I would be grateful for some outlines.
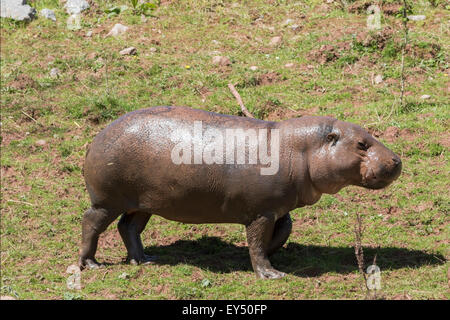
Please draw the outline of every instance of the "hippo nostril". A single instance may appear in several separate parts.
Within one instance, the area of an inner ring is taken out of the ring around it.
[[[398,166],[401,162],[402,161],[398,158],[392,158],[393,163],[394,161],[394,166]]]

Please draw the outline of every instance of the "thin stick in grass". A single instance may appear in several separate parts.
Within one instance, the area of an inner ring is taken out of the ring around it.
[[[235,88],[233,84],[229,83],[228,86],[232,94],[233,94],[237,101],[244,115],[250,118],[255,118],[252,113],[251,114],[245,106],[239,94]]]

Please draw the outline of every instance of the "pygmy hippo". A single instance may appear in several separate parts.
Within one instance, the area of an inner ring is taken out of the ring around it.
[[[288,240],[292,225],[289,213],[293,209],[313,204],[319,200],[322,194],[334,194],[347,185],[355,185],[371,189],[379,189],[387,186],[400,175],[402,165],[399,157],[358,125],[323,116],[307,116],[276,122],[220,114],[184,107],[153,107],[128,113],[113,122],[99,133],[88,148],[84,168],[84,176],[92,207],[85,212],[82,223],[82,244],[79,262],[80,267],[99,267],[95,257],[99,235],[121,214],[118,229],[128,252],[127,261],[133,264],[148,263],[153,259],[146,255],[140,236],[152,214],[159,215],[167,219],[187,223],[236,223],[245,225],[251,262],[258,278],[279,278],[286,275],[272,267],[268,258]]]

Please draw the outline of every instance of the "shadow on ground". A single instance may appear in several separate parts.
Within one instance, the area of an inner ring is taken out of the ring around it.
[[[182,263],[192,265],[215,272],[252,271],[247,247],[239,247],[215,237],[203,237],[196,240],[179,240],[171,244],[163,246],[150,246],[145,249],[145,253],[158,257],[154,264],[165,265],[176,265]],[[281,271],[301,277],[315,277],[327,272],[348,273],[358,270],[353,247],[333,247],[310,245],[303,245],[296,243],[289,243],[286,248],[282,248],[270,257],[273,266]],[[445,263],[445,258],[441,255],[427,253],[423,251],[391,247],[382,248],[364,248],[365,260],[369,264],[377,253],[377,265],[383,270],[406,268],[415,268],[425,265],[436,265]]]

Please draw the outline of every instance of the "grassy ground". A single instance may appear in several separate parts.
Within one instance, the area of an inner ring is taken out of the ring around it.
[[[449,12],[442,1],[415,1],[410,13],[427,15],[425,21],[408,23],[409,39],[405,61],[406,82],[404,107],[399,105],[402,28],[397,1],[386,1],[381,22],[384,29],[376,34],[367,31],[364,1],[348,1],[350,6],[342,9],[340,0],[327,5],[325,1],[165,1],[144,21],[130,9],[110,18],[103,10],[128,1],[96,1],[82,17],[82,30],[68,31],[65,24],[67,16],[56,0],[31,1],[37,9],[56,8],[57,23],[40,18],[26,25],[2,19],[1,46],[1,170],[2,186],[1,219],[1,294],[26,299],[358,299],[365,298],[353,250],[355,212],[362,212],[366,228],[363,238],[367,266],[376,254],[382,277],[381,297],[388,299],[448,299],[449,218],[448,166],[449,130]],[[157,263],[149,266],[132,266],[124,264],[125,249],[114,224],[101,236],[97,258],[109,264],[105,269],[82,272],[82,291],[72,291],[66,288],[66,267],[77,262],[81,231],[81,216],[90,205],[81,174],[86,146],[99,131],[114,119],[130,110],[159,105],[182,105],[230,114],[239,114],[239,109],[226,84],[231,82],[235,84],[249,110],[261,118],[276,120],[309,114],[333,116],[362,125],[402,157],[404,169],[400,179],[386,190],[370,191],[351,186],[332,196],[326,194],[316,205],[292,212],[293,232],[286,246],[272,257],[273,266],[289,275],[278,281],[258,281],[252,272],[243,227],[238,225],[190,225],[173,222],[154,216],[142,234],[147,253],[159,256]],[[127,34],[118,38],[104,37],[116,22],[131,27]],[[233,64],[219,67],[211,63],[212,55],[227,56]],[[136,56],[120,56],[118,51],[131,46],[138,48]],[[271,46],[270,41],[275,35],[283,38],[279,45]],[[48,73],[56,66],[61,75],[53,79]],[[383,82],[375,84],[376,75],[383,75]],[[88,30],[94,31],[92,37],[85,37]]]

